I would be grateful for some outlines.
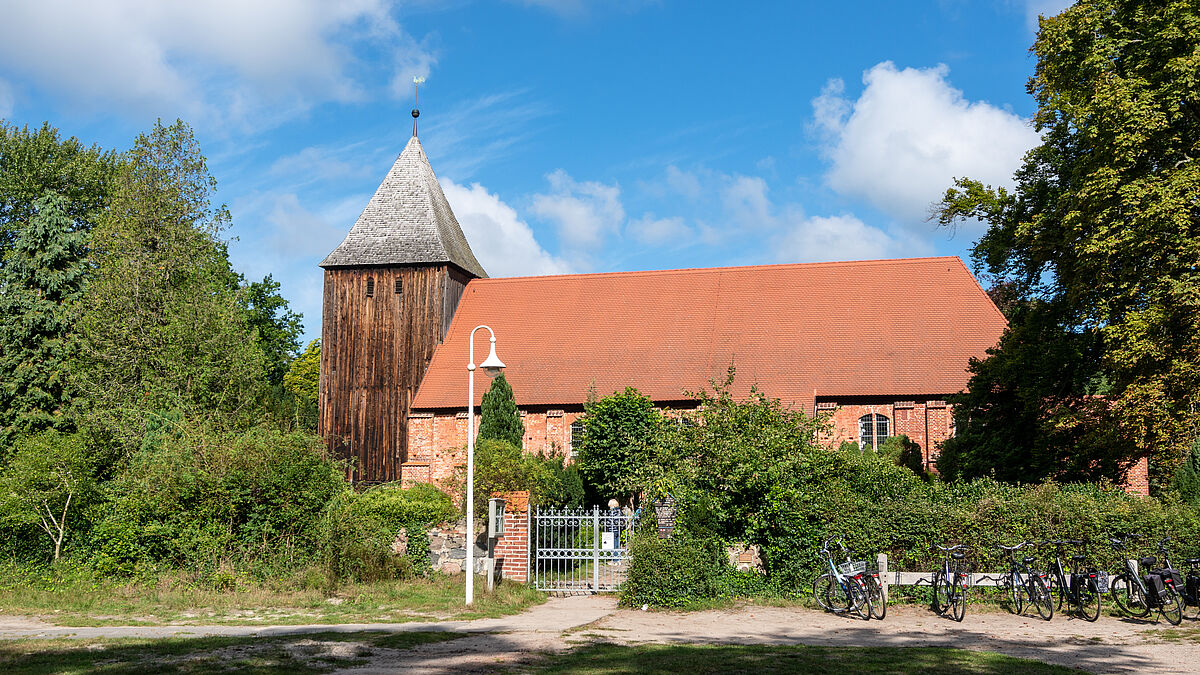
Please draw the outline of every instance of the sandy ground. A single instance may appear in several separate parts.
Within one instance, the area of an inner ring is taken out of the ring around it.
[[[614,598],[606,596],[557,597],[519,616],[462,622],[289,626],[193,626],[61,628],[23,617],[0,617],[0,640],[27,637],[158,637],[198,635],[259,636],[367,630],[393,632],[416,631],[450,631],[470,633],[462,639],[426,645],[405,651],[381,650],[368,664],[342,671],[359,675],[399,672],[434,673],[489,671],[534,663],[539,655],[568,649],[583,642],[599,640],[628,644],[663,643],[803,644],[837,646],[944,646],[993,651],[1103,673],[1200,673],[1200,643],[1165,641],[1155,632],[1169,627],[1165,623],[1105,617],[1094,623],[1059,615],[1051,622],[994,611],[969,613],[963,623],[956,623],[918,607],[892,607],[885,621],[865,621],[799,608],[750,607],[689,613],[649,612],[616,609]],[[1182,628],[1200,627],[1200,622],[1185,621]]]

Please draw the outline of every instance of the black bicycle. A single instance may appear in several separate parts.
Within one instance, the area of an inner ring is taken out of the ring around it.
[[[1189,558],[1184,561],[1188,568],[1185,574],[1183,589],[1181,594],[1185,603],[1185,615],[1191,619],[1200,619],[1200,558]],[[1194,611],[1188,615],[1187,607],[1191,607]]]
[[[1170,576],[1165,578],[1154,570],[1157,565],[1157,557],[1149,556],[1136,560],[1125,560],[1125,570],[1113,578],[1110,585],[1110,593],[1119,608],[1134,617],[1143,618],[1149,615],[1154,609],[1158,610],[1161,616],[1173,625],[1179,625],[1182,619],[1183,609],[1183,600],[1178,593]],[[1140,535],[1118,535],[1109,540],[1115,550],[1122,553],[1126,551],[1126,540],[1141,538]],[[1143,575],[1138,573],[1139,566],[1147,573]]]
[[[1016,614],[1021,614],[1027,604],[1033,606],[1041,617],[1048,621],[1053,617],[1054,608],[1049,588],[1044,573],[1032,570],[1028,567],[1037,559],[1032,556],[1026,556],[1017,561],[1016,552],[1025,547],[1034,545],[1030,542],[1023,542],[1015,546],[997,546],[996,548],[1007,552],[1010,560],[1010,568],[1001,582],[1007,590],[1013,608]]]
[[[1049,567],[1050,583],[1050,590],[1055,602],[1056,609],[1061,610],[1065,600],[1068,607],[1090,623],[1096,621],[1100,614],[1102,594],[1108,592],[1109,588],[1107,573],[1087,564],[1087,554],[1071,555],[1071,569],[1068,575],[1063,565],[1064,547],[1069,545],[1076,546],[1086,546],[1086,542],[1078,540],[1052,540],[1043,543],[1054,547],[1055,553]]]
[[[934,572],[932,583],[934,592],[933,609],[940,615],[949,614],[955,621],[962,622],[965,612],[969,579],[969,564],[965,559],[968,546],[959,544],[947,548],[936,544],[933,548],[946,554],[942,561],[941,568]]]

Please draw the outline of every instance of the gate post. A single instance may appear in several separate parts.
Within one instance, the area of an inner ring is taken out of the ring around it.
[[[502,577],[525,584],[529,579],[530,536],[529,491],[514,491],[512,492],[495,492],[492,496],[506,499],[506,506],[504,516],[505,531],[497,543],[495,552]]]
[[[601,541],[599,506],[594,506],[593,513],[593,584],[592,589],[595,594],[600,591],[599,579],[600,559],[600,539]]]

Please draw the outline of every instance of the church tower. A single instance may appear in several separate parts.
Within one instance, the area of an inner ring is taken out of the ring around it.
[[[369,484],[400,479],[401,465],[407,458],[407,419],[412,402],[437,345],[441,343],[469,280],[487,276],[472,252],[418,140],[415,132],[343,242],[320,263],[324,274],[318,430],[336,453],[353,460],[352,480]]]

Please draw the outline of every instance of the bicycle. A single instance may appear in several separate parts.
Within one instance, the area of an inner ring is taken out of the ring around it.
[[[1109,586],[1107,573],[1098,570],[1094,567],[1085,565],[1087,555],[1071,555],[1072,564],[1069,578],[1062,562],[1063,548],[1068,545],[1082,545],[1086,546],[1086,542],[1077,540],[1053,540],[1042,543],[1056,547],[1050,570],[1050,591],[1055,601],[1057,609],[1061,610],[1065,599],[1069,608],[1073,608],[1081,617],[1090,622],[1096,621],[1101,611],[1102,594],[1108,591]]]
[[[1008,552],[1010,560],[1010,568],[1003,579],[1003,584],[1006,588],[1016,614],[1021,614],[1027,602],[1035,607],[1039,615],[1047,621],[1052,620],[1054,609],[1052,598],[1043,573],[1030,570],[1028,566],[1037,559],[1032,556],[1023,557],[1019,563],[1016,557],[1016,552],[1024,547],[1034,545],[1030,542],[1023,542],[1015,546],[1006,546],[1000,545],[995,548]]]
[[[1157,557],[1147,556],[1136,561],[1125,559],[1125,571],[1111,579],[1110,592],[1117,606],[1123,611],[1137,618],[1145,618],[1155,609],[1172,625],[1179,625],[1182,619],[1182,600],[1176,590],[1170,577],[1166,578],[1151,569],[1157,564]],[[1108,540],[1116,551],[1125,551],[1125,540],[1140,538],[1140,535],[1119,535]],[[1138,565],[1148,570],[1144,577],[1138,574]]]
[[[1187,607],[1195,608],[1195,612],[1185,618],[1196,619],[1200,619],[1200,558],[1191,558],[1184,561],[1188,568],[1185,577],[1185,581],[1182,594],[1185,605],[1185,616],[1187,613]]]
[[[818,604],[824,609],[836,613],[855,613],[867,620],[873,616],[870,596],[863,581],[865,570],[865,561],[849,561],[848,550],[840,538],[836,540],[847,557],[847,561],[838,565],[834,560],[829,547],[834,538],[825,541],[820,552],[825,559],[828,570],[813,580],[813,595]]]
[[[961,550],[969,550],[967,546],[959,544],[951,547],[936,545],[932,547],[947,554],[942,561],[941,569],[935,571],[932,582],[934,591],[933,608],[940,616],[949,612],[954,621],[961,622],[965,614],[966,600],[969,577],[968,564],[964,562],[965,554]]]

